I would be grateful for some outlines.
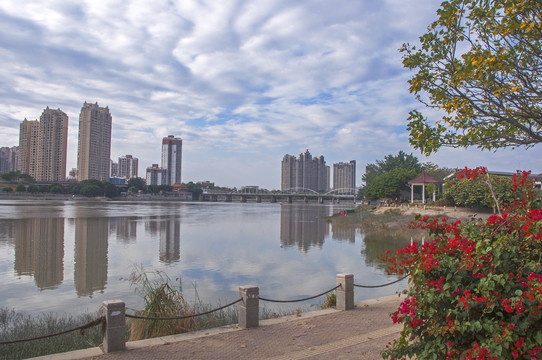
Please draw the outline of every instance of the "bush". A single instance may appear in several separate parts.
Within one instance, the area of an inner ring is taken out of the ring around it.
[[[446,204],[472,208],[491,208],[495,206],[495,202],[494,197],[500,204],[511,203],[518,196],[513,189],[513,183],[510,178],[499,176],[491,176],[485,181],[465,178],[453,180],[448,183],[447,190],[444,195],[444,199]],[[490,190],[487,181],[490,181],[493,194]]]
[[[11,192],[14,190],[10,187],[4,187],[2,190],[6,192]]]
[[[16,192],[26,192],[26,187],[22,184],[18,184],[15,189]]]
[[[447,219],[417,218],[412,227],[429,230],[432,240],[421,246],[416,242],[398,251],[396,255],[388,258],[390,272],[410,274],[408,295],[391,317],[395,323],[402,323],[404,328],[401,334],[382,355],[387,358],[415,357],[421,359],[434,359],[445,356],[449,359],[515,359],[519,358],[538,359],[542,354],[542,252],[542,211],[537,208],[540,194],[533,187],[533,183],[527,179],[528,172],[513,178],[513,190],[525,196],[504,207],[499,214],[490,216],[486,221],[479,220],[464,223],[460,221],[450,224]],[[484,168],[473,171],[466,169],[468,179],[476,180],[480,176],[488,176]],[[499,211],[501,206],[495,198]]]

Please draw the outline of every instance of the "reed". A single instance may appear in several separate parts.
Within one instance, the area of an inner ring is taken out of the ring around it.
[[[160,271],[149,272],[139,266],[131,273],[131,282],[143,299],[144,309],[134,313],[139,316],[154,318],[181,317],[204,313],[220,306],[220,304],[212,306],[201,301],[196,290],[194,302],[190,303],[183,296],[181,279],[177,278],[174,282],[164,273]],[[238,323],[237,307],[230,307],[209,314],[178,320],[151,320],[129,319],[130,331],[129,341],[182,333]]]
[[[97,315],[88,314],[76,316],[64,316],[60,317],[52,313],[47,313],[35,316],[26,314],[19,313],[13,310],[2,308],[0,311],[0,342],[22,339],[28,339],[72,329],[90,322],[96,319]],[[5,345],[0,345],[0,359],[21,359],[46,355],[93,347],[95,347],[102,343],[101,327],[98,326],[85,330],[84,335],[77,331],[58,336],[48,338],[44,339]]]

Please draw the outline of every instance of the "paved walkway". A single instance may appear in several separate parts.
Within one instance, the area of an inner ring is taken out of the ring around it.
[[[401,327],[392,323],[389,313],[397,309],[400,300],[397,294],[393,296],[357,303],[356,308],[350,311],[322,310],[282,318],[260,321],[259,328],[241,329],[237,325],[203,331],[127,343],[127,351],[105,354],[96,348],[50,356],[46,358],[55,360],[74,359],[114,360],[123,359],[297,359],[323,360],[332,358],[336,360],[351,359],[362,359],[366,360],[381,359],[380,353],[390,341],[398,337]]]

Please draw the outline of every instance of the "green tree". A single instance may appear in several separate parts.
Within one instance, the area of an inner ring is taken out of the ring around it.
[[[7,186],[2,189],[4,192],[11,192],[13,191],[12,187]]]
[[[137,177],[133,177],[128,180],[127,184],[129,188],[135,188],[136,190],[140,190],[145,191],[146,189],[146,184],[144,179]]]
[[[530,146],[542,142],[542,45],[542,8],[540,0],[452,0],[443,2],[437,12],[438,18],[428,27],[428,31],[419,38],[419,48],[405,43],[402,48],[404,66],[416,72],[409,82],[410,90],[425,107],[442,111],[442,117],[436,121],[430,121],[417,110],[411,111],[409,119],[410,143],[427,155],[437,150],[442,146],[461,147],[477,146],[483,149],[495,149],[503,147]]]
[[[371,200],[400,198],[400,191],[408,189],[407,182],[418,175],[416,171],[412,169],[399,168],[395,168],[376,177],[373,182],[364,188],[364,195],[367,200]]]
[[[22,184],[18,184],[15,189],[16,192],[26,192],[26,187]]]
[[[37,186],[33,184],[32,184],[28,186],[27,191],[27,192],[32,193],[36,193],[40,192],[40,188]]]
[[[101,187],[96,185],[85,185],[81,190],[80,192],[83,196],[92,197],[102,196],[103,195],[103,191]]]
[[[203,191],[200,184],[196,184],[191,181],[189,183],[185,184],[187,187],[189,192],[191,192],[193,197],[193,200],[198,200],[199,198],[199,197]]]
[[[110,182],[106,181],[103,181],[102,184],[102,188],[105,196],[109,198],[113,198],[119,195],[119,190],[115,185]]]
[[[49,185],[49,192],[54,193],[60,194],[64,193],[64,189],[61,184],[56,183]]]
[[[368,187],[377,177],[385,173],[394,169],[400,168],[409,170],[413,170],[417,173],[421,172],[422,166],[414,155],[401,151],[396,155],[388,155],[382,160],[378,160],[373,164],[367,164],[365,173],[362,177],[362,182],[363,180]]]

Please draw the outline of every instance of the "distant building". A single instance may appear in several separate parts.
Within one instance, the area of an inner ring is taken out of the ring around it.
[[[122,177],[110,177],[109,182],[110,182],[115,185],[125,185],[126,183],[126,178]]]
[[[182,138],[175,138],[174,135],[169,135],[168,137],[164,137],[162,143],[162,163],[161,165],[162,169],[167,170],[166,177],[166,185],[172,185],[181,183],[182,155]]]
[[[0,173],[4,173],[17,170],[17,166],[18,146],[11,147],[0,147]]]
[[[29,121],[26,119],[20,124],[19,145],[19,152],[17,170],[32,176],[36,181],[45,181],[54,182],[66,180],[67,141],[68,121],[68,115],[59,109],[55,110],[47,107],[40,116],[40,120]]]
[[[307,149],[305,152],[301,153],[297,159],[293,156],[288,154],[283,157],[281,168],[281,189],[284,191],[296,188],[308,189],[319,192],[328,192],[330,183],[329,168],[326,164],[323,156],[313,157]]]
[[[111,160],[110,163],[110,176],[113,177],[118,177],[118,163],[116,163]]]
[[[133,177],[138,177],[138,158],[135,158],[131,155],[127,155],[122,157],[119,157],[118,162],[118,177],[123,177],[128,180]]]
[[[68,173],[67,181],[77,181],[77,170],[76,168],[72,168]]]
[[[357,161],[353,160],[347,163],[341,162],[333,164],[333,188],[336,194],[342,194],[355,195],[356,181],[356,162]]]
[[[157,165],[159,164],[152,164],[152,166],[151,167],[147,167],[146,172],[146,183],[148,186],[151,185],[167,185],[167,170],[162,168]]]
[[[112,117],[108,107],[103,108],[98,105],[85,102],[81,110],[79,121],[79,129],[78,160],[77,164],[78,170],[78,180],[96,179],[102,181],[108,181],[110,177],[110,157]]]

